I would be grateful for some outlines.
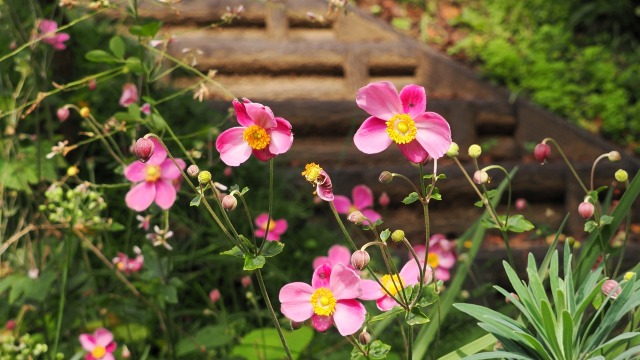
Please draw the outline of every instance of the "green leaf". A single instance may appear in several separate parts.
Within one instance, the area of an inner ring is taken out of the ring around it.
[[[283,348],[278,334],[276,330],[272,328],[255,329],[242,337],[242,341],[232,349],[231,354],[246,359],[279,360],[286,358],[286,354]],[[303,327],[294,331],[289,331],[283,330],[283,334],[294,359],[299,359],[304,355],[303,352],[313,339],[314,331],[308,327]]]
[[[158,288],[157,290],[157,294],[163,298],[167,303],[174,304],[178,304],[177,289],[174,285],[168,284],[167,285],[163,285]]]
[[[143,37],[154,37],[158,32],[162,26],[162,21],[150,21],[145,24],[141,25],[135,25],[131,26],[129,30],[131,34]]]
[[[125,65],[134,73],[139,75],[144,73],[144,67],[140,59],[136,57],[130,57],[125,60]]]
[[[596,229],[597,229],[597,225],[595,221],[591,220],[588,220],[584,225],[584,231],[588,233],[590,233]]]
[[[383,320],[390,317],[395,316],[399,314],[404,312],[403,308],[399,306],[395,306],[395,307],[388,311],[382,313],[378,315],[374,316],[370,319],[370,322],[375,322]]]
[[[488,348],[493,348],[497,341],[497,339],[491,334],[487,334],[474,341],[470,342],[463,346],[439,358],[438,360],[459,360],[469,355],[475,354],[479,352]]]
[[[125,50],[125,44],[123,40],[120,36],[115,36],[110,39],[109,47],[111,51],[118,59],[122,59],[124,58]]]
[[[179,341],[176,348],[176,352],[179,357],[185,356],[191,354],[195,356],[202,353],[203,348],[209,350],[231,344],[234,339],[232,328],[224,325],[209,325],[202,328],[193,336],[187,336]]]
[[[386,242],[390,236],[391,235],[391,231],[388,229],[386,229],[380,233],[380,239],[384,242]]]
[[[247,193],[250,189],[248,187],[244,187],[240,193],[240,195],[243,195]]]
[[[111,232],[115,232],[125,230],[125,226],[124,225],[117,222],[113,222],[108,225],[107,230]]]
[[[401,201],[405,204],[410,204],[415,202],[419,200],[420,199],[419,195],[415,192],[412,192],[405,198]]]
[[[115,63],[119,60],[111,54],[103,50],[95,49],[97,50],[92,50],[86,53],[85,57],[88,61],[100,63]]]
[[[261,254],[262,256],[267,257],[272,257],[282,252],[285,245],[282,243],[278,241],[267,241],[263,247]]]
[[[126,338],[128,343],[141,343],[146,341],[149,337],[151,333],[149,328],[141,324],[137,323],[128,322],[125,324],[119,325],[114,328],[113,332],[116,338]],[[100,322],[99,326],[103,325]]]
[[[246,253],[244,257],[245,261],[244,263],[243,270],[249,271],[259,269],[263,267],[265,265],[266,261],[265,257],[261,255],[255,256],[247,254]]]
[[[411,309],[411,311],[406,314],[405,319],[408,325],[412,326],[417,325],[428,323],[430,320],[426,314],[425,315],[419,307],[415,307]]]
[[[160,132],[166,128],[166,123],[162,116],[156,113],[152,113],[151,116],[151,124],[150,124],[152,128],[155,132]]]
[[[379,340],[375,340],[369,344],[369,351],[368,355],[371,360],[379,360],[386,359],[388,354],[391,349],[391,346],[386,344]]]
[[[196,207],[200,205],[202,198],[202,196],[200,195],[196,195],[190,202],[190,206],[194,206]]]
[[[531,230],[535,227],[533,224],[524,218],[524,216],[518,214],[510,216],[507,222],[507,230],[518,233]],[[500,219],[501,222],[504,221],[504,216],[503,219]]]
[[[611,224],[614,218],[612,216],[606,215],[602,215],[600,218],[600,225],[606,225]]]
[[[436,288],[435,284],[431,284],[422,288],[421,297],[418,303],[419,308],[420,307],[425,307],[430,305],[438,301],[439,297],[438,293],[436,292]]]
[[[438,187],[434,187],[432,192],[431,195],[431,199],[436,200],[442,200],[442,197],[439,191]]]
[[[143,121],[139,113],[137,114],[131,114],[127,112],[116,112],[114,115],[115,119],[119,121],[130,122],[139,122]]]
[[[241,249],[236,246],[235,245],[232,249],[219,253],[222,255],[229,255],[234,256],[240,258],[244,258],[244,254]]]

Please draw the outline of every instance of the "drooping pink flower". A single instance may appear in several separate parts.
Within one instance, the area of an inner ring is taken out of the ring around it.
[[[119,104],[124,107],[127,107],[137,102],[138,100],[138,94],[137,87],[132,83],[125,83],[123,86],[123,90],[121,96],[119,100]]]
[[[269,218],[268,213],[262,213],[255,218],[255,223],[258,228],[255,231],[255,235],[258,237],[264,237],[265,233],[267,233],[267,225],[268,221],[269,223],[268,232],[266,240],[271,241],[280,241],[280,236],[286,231],[288,227],[288,223],[285,219],[281,219],[277,220],[273,219],[269,222]]]
[[[327,173],[318,165],[314,163],[310,163],[305,166],[305,169],[302,174],[308,182],[312,183],[316,188],[315,194],[317,194],[319,198],[325,201],[333,201],[335,197],[334,197],[331,179]]]
[[[279,297],[281,304],[281,311],[286,317],[295,322],[304,322],[310,318],[314,328],[323,333],[334,324],[342,336],[352,335],[359,330],[364,322],[366,313],[365,307],[356,299],[362,295],[359,275],[353,270],[342,264],[338,264],[331,268],[327,263],[315,269],[311,285],[300,282],[288,283],[280,290]]]
[[[334,204],[338,213],[345,214],[349,214],[357,210],[360,212],[373,223],[381,219],[381,215],[371,209],[374,201],[373,194],[370,188],[365,185],[357,185],[352,190],[353,204],[350,199],[345,196],[340,195],[336,195],[334,199]],[[367,224],[366,219],[364,224]]]
[[[357,148],[364,153],[371,154],[382,152],[393,142],[397,144],[400,150],[409,161],[416,163],[424,162],[428,157],[438,159],[444,155],[452,142],[449,124],[442,116],[433,112],[426,112],[427,96],[424,88],[413,84],[405,86],[399,94],[392,82],[377,82],[366,85],[358,91],[356,98],[357,105],[371,115],[360,127],[354,136],[354,142]]]
[[[409,260],[402,268],[398,274],[387,274],[381,277],[380,281],[384,287],[383,289],[378,282],[371,280],[362,280],[361,285],[363,292],[359,298],[365,300],[376,300],[376,304],[379,310],[384,311],[390,310],[398,304],[394,299],[404,288],[415,285],[419,282],[420,269],[418,267],[418,263],[414,260]],[[425,277],[427,284],[433,278],[429,272]],[[432,271],[428,267],[427,272]]]
[[[238,123],[242,126],[231,128],[221,133],[216,140],[216,148],[220,154],[221,161],[230,166],[238,166],[249,158],[252,153],[261,161],[265,162],[272,158],[289,150],[293,141],[293,136],[290,123],[283,118],[275,116],[270,108],[258,103],[253,103],[245,98],[242,103],[236,99],[233,103]]]
[[[354,269],[351,263],[351,254],[350,250],[346,247],[341,245],[334,245],[329,248],[328,252],[328,256],[319,256],[314,259],[313,264],[313,269],[315,269],[322,265],[327,264],[332,267],[338,264],[342,264]]]
[[[144,257],[139,247],[135,246],[133,251],[137,254],[135,258],[130,258],[125,254],[121,252],[118,252],[118,256],[113,258],[112,262],[118,270],[123,272],[128,275],[134,272],[139,272],[142,267],[144,263]]]
[[[177,181],[181,176],[181,172],[167,155],[166,151],[156,138],[151,138],[155,145],[155,151],[149,160],[145,163],[136,160],[125,168],[124,173],[125,177],[130,181],[137,183],[126,195],[125,199],[127,206],[133,210],[140,212],[145,210],[154,202],[161,208],[165,210],[170,208],[173,204],[176,198],[176,191]],[[175,159],[182,170],[186,167],[185,162],[181,159]]]
[[[113,340],[113,334],[108,330],[103,328],[99,328],[92,334],[82,334],[79,336],[79,340],[84,350],[90,352],[85,356],[85,360],[115,360],[113,353],[118,345]]]
[[[450,280],[450,271],[455,264],[456,259],[454,242],[449,240],[442,234],[433,234],[430,239],[429,246],[429,253],[427,257],[427,264],[433,268],[435,272],[436,279],[446,281]],[[414,246],[414,250],[421,261],[424,261],[426,248],[423,244]]]
[[[69,34],[65,33],[56,33],[58,26],[56,22],[51,20],[42,19],[39,24],[38,29],[42,37],[42,41],[52,46],[56,50],[64,50],[66,47],[65,42],[70,39]]]

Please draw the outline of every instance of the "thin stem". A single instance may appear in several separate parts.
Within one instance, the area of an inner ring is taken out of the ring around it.
[[[274,161],[272,157],[269,162],[269,183],[268,206],[268,215],[265,232],[260,247],[260,252],[266,242],[272,220],[273,195],[274,191],[273,189],[274,185],[273,179],[274,171]]]
[[[546,143],[547,141],[552,142],[569,168],[572,173],[581,187],[585,193],[586,194],[588,194],[588,190],[580,178],[572,165],[557,142],[552,138],[545,138],[542,142],[542,143]]]
[[[58,314],[56,324],[56,329],[53,348],[51,355],[54,360],[57,353],[60,336],[63,315],[65,306],[66,298],[66,291],[68,275],[68,271],[71,259],[71,240],[68,234],[65,237],[64,245],[66,252],[65,261],[63,267],[62,278],[62,282],[60,290],[60,297],[58,309]]]
[[[357,250],[358,249],[347,230],[342,221],[333,202],[329,202],[330,206],[331,209],[343,233],[343,234],[349,243],[352,248],[353,249]]]
[[[612,278],[616,278],[618,274],[622,264],[624,258],[627,242],[629,238],[629,234],[631,223],[631,216],[630,212],[628,212],[626,217],[625,236],[623,242],[621,246],[621,252],[616,267],[612,276]],[[626,184],[628,188],[629,184],[629,183],[627,179]]]
[[[255,229],[249,207],[244,197],[240,192],[237,193],[243,205],[245,212],[246,217],[250,227],[253,241],[254,243],[254,247],[255,245],[257,249],[257,245],[255,237]]]
[[[256,269],[256,277],[258,281],[259,287],[268,309],[275,327],[277,331],[281,341],[286,354],[289,360],[293,360],[292,356],[289,349],[288,345],[283,333],[275,312],[271,303],[265,286],[263,277],[260,269]]]
[[[408,327],[408,331],[407,354],[407,360],[411,360],[412,358],[413,345],[414,331],[413,326],[409,325]]]
[[[596,167],[600,160],[606,157],[610,154],[606,153],[599,156],[594,162],[591,169],[590,178],[590,190],[593,191],[594,189],[594,179],[595,171]]]
[[[353,347],[358,349],[358,350],[366,359],[370,359],[370,358],[367,352],[359,342],[353,335],[350,335],[345,337],[352,345]]]
[[[454,161],[458,166],[467,180],[481,200],[487,209],[489,214],[492,218],[495,223],[499,226],[502,226],[498,219],[494,209],[491,206],[490,202],[485,197],[479,190],[460,162],[457,157],[453,157]]]

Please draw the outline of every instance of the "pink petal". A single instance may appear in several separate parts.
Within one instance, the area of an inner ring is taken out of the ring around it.
[[[451,268],[455,265],[456,258],[454,254],[451,252],[443,252],[438,254],[438,268],[450,269]]]
[[[365,210],[361,210],[362,214],[366,217],[373,223],[374,223],[379,220],[382,219],[382,216],[378,213],[373,210],[369,209],[363,209]]]
[[[286,219],[280,219],[275,221],[275,227],[272,231],[277,234],[281,235],[282,234],[286,231],[288,227],[288,223]]]
[[[332,265],[336,264],[341,263],[345,265],[349,265],[351,261],[351,254],[350,250],[346,247],[341,245],[333,245],[328,252],[329,259]],[[334,202],[335,204],[335,199]]]
[[[369,84],[359,90],[356,97],[356,101],[358,106],[372,116],[377,117],[385,121],[391,119],[394,115],[403,113],[402,105],[397,91],[394,85],[390,82],[378,82]]]
[[[417,132],[416,139],[429,154],[429,155],[435,159],[442,157],[446,152],[451,144],[451,132],[449,124],[443,117],[436,113],[432,112],[427,112],[414,119],[415,124],[417,128]]]
[[[394,298],[388,295],[384,295],[383,297],[379,298],[376,302],[376,304],[379,310],[383,311],[387,311],[398,305]]]
[[[373,206],[373,194],[371,190],[368,186],[364,185],[358,185],[353,188],[352,193],[353,200],[354,204],[357,209],[362,210]]]
[[[232,103],[235,110],[236,116],[238,123],[244,127],[248,127],[252,125],[253,125],[253,121],[249,116],[246,111],[244,103],[241,102],[236,99],[234,99]]]
[[[140,212],[146,210],[150,206],[154,199],[156,195],[156,187],[154,183],[150,182],[141,182],[135,186],[126,194],[125,199],[126,205],[131,209]]]
[[[112,353],[107,353],[99,360],[115,360],[115,358]]]
[[[336,327],[342,336],[346,336],[351,335],[358,331],[362,326],[364,322],[366,314],[366,309],[358,300],[341,300],[336,303],[335,313],[333,315],[333,319]]]
[[[416,254],[421,261],[424,261],[426,254],[426,246],[422,244],[420,244],[414,246],[414,250],[416,253]],[[412,259],[414,258],[410,254],[409,258]]]
[[[105,347],[106,347],[111,343],[113,342],[113,336],[111,332],[106,329],[102,328],[98,328],[94,333],[96,346],[97,345]]]
[[[94,349],[96,345],[96,341],[93,335],[87,334],[82,334],[79,336],[79,340],[83,349],[90,352]]]
[[[435,275],[437,280],[448,281],[450,278],[450,274],[449,270],[442,268],[439,267],[435,269]]]
[[[281,303],[281,312],[288,318],[294,321],[301,322],[307,320],[314,314],[313,310],[313,306],[310,302],[311,295],[313,294],[314,290],[310,285],[298,282],[287,284],[280,289],[279,300]]]
[[[417,284],[419,282],[419,278],[420,272],[418,263],[414,260],[409,260],[403,267],[400,271],[399,274],[405,287]]]
[[[269,220],[269,217],[267,213],[261,213],[254,219],[255,223],[258,227],[262,229],[266,229],[268,220]]]
[[[147,165],[137,160],[127,166],[124,170],[124,175],[127,180],[134,182],[139,182],[145,180],[146,176],[146,169]]]
[[[370,117],[363,122],[363,123],[354,135],[354,143],[359,150],[367,154],[372,154],[381,152],[387,148],[392,142],[386,131],[387,126],[385,121],[376,117]]]
[[[57,50],[62,50],[66,49],[66,47],[64,43],[60,43],[55,40],[53,40],[57,42],[54,42],[52,44],[54,49]]]
[[[333,189],[331,180],[327,173],[322,169],[318,178],[317,182],[316,193],[322,200],[327,201],[333,201],[334,199]]]
[[[364,300],[376,300],[381,298],[381,297],[385,296],[383,291],[380,285],[376,281],[372,280],[365,279],[360,281],[360,285],[362,290],[362,294],[357,298]]]
[[[119,100],[119,104],[124,107],[126,107],[138,101],[138,94],[137,89],[135,85],[131,83],[127,83],[123,85],[123,89],[122,94]]]
[[[409,114],[413,119],[426,111],[427,100],[426,93],[424,87],[412,84],[404,87],[399,94],[403,108],[403,112]]]
[[[277,127],[270,132],[270,138],[269,151],[274,154],[282,154],[286,152],[291,148],[293,141],[293,135],[291,129],[291,124],[286,120],[279,117],[275,119],[277,123]]]
[[[56,22],[51,20],[43,19],[40,22],[39,26],[39,30],[43,33],[55,32],[57,30],[58,26]]]
[[[339,195],[335,195],[333,202],[337,212],[341,214],[349,214],[349,213],[351,209],[351,203],[350,199],[345,196]]]
[[[324,332],[328,330],[333,324],[333,317],[331,316],[320,316],[315,314],[311,317],[312,319],[312,324],[315,329],[320,332]]]
[[[360,286],[360,277],[355,271],[347,267],[346,265],[340,263],[333,266],[330,281],[330,289],[336,299],[336,300],[353,299],[359,297],[362,293]]]
[[[280,241],[280,234],[275,233],[274,231],[270,231],[267,235],[266,240],[269,241]],[[264,234],[263,235],[264,237]]]
[[[255,236],[259,238],[265,237],[264,236],[266,232],[264,229],[256,229],[255,232]]]
[[[312,287],[315,289],[324,288],[331,289],[330,280],[332,277],[333,268],[331,263],[325,263],[317,267],[314,272],[312,278]]]
[[[154,150],[153,154],[147,162],[147,164],[160,166],[165,160],[167,158],[167,154],[165,149],[163,145],[161,144],[159,140],[154,137],[150,137],[151,140],[154,144]]]
[[[407,144],[398,144],[399,148],[405,157],[410,161],[414,163],[420,163],[425,161],[429,155],[429,154],[422,146],[418,141],[414,140]]]
[[[252,150],[250,146],[244,141],[242,137],[244,130],[242,127],[234,127],[222,132],[218,137],[216,141],[216,148],[220,155],[221,160],[226,164],[230,166],[238,166],[250,157]]]
[[[98,360],[89,353],[85,355],[85,360]]]
[[[58,43],[63,43],[70,39],[70,35],[67,33],[58,33],[55,38]]]
[[[261,104],[257,103],[245,103],[245,108],[249,117],[253,120],[254,124],[259,126],[265,129],[270,129],[276,127],[277,125],[274,115],[270,108]]]
[[[252,152],[260,161],[265,162],[275,157],[276,155],[271,152],[269,147],[267,147],[261,150],[252,150]]]
[[[158,206],[164,210],[168,209],[172,206],[176,199],[176,191],[174,187],[170,181],[160,179],[155,182],[156,191],[155,196],[155,202]]]
[[[320,256],[315,258],[312,264],[313,269],[317,269],[318,267],[327,263],[331,264],[331,262],[329,258],[325,256]]]
[[[174,159],[180,168],[179,170],[171,159],[167,158],[160,166],[161,170],[161,178],[169,180],[173,180],[178,179],[182,176],[181,169],[184,170],[186,166],[185,162],[180,158]]]

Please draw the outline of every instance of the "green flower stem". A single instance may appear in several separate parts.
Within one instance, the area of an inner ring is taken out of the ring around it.
[[[213,197],[228,227],[232,232],[237,242],[242,242],[239,235],[236,230],[228,216],[226,211],[223,207],[217,191],[215,187],[214,182],[210,179],[209,184],[213,193]],[[204,195],[204,189],[201,189],[201,190]]]
[[[274,189],[273,191],[274,183],[273,179],[274,171],[274,162],[273,158],[269,160],[269,183],[268,206],[268,217],[266,226],[265,233],[261,242],[259,252],[261,252],[264,246],[267,241],[267,238],[272,219],[273,197]]]
[[[616,267],[612,276],[612,278],[616,278],[618,274],[622,264],[622,262],[624,258],[627,242],[629,238],[629,234],[631,222],[631,213],[629,212],[626,217],[625,236],[623,242],[621,246],[621,252]],[[627,187],[629,186],[629,182],[627,179],[625,182]]]
[[[595,171],[596,167],[600,160],[601,160],[604,158],[608,157],[608,153],[604,154],[603,154],[597,157],[592,166],[590,176],[590,190],[593,191],[594,189],[594,179]]]
[[[353,249],[357,250],[358,248],[348,232],[341,219],[333,202],[331,200],[329,203],[332,211],[337,222],[343,233],[343,234],[351,247]]]
[[[401,300],[402,301],[397,301],[405,310],[409,311],[408,303],[409,303],[405,293],[402,291],[404,287],[402,280],[399,275],[397,280],[394,276],[390,276],[391,281],[395,289]],[[382,257],[386,267],[389,275],[394,275],[399,274],[399,272],[392,258],[387,245],[386,246],[386,242],[381,248]],[[386,294],[391,296],[391,293],[385,289]],[[395,295],[391,297],[395,299]]]
[[[458,166],[465,177],[485,206],[489,214],[494,222],[498,225],[500,225],[500,223],[495,212],[492,207],[489,200],[480,192],[476,185],[466,171],[462,165],[457,157],[453,157],[454,161]]]
[[[407,346],[407,360],[411,360],[412,358],[413,347],[414,335],[414,331],[413,326],[409,325],[408,326],[408,332],[407,339],[408,337]]]
[[[121,153],[119,148],[111,136],[106,136],[95,123],[97,122],[91,114],[85,118],[87,122],[94,132],[101,135],[98,138],[103,144],[107,150],[111,155],[118,163],[124,167],[127,165],[123,159],[124,155]],[[74,105],[70,106],[79,112],[79,109]]]
[[[251,232],[254,245],[257,249],[257,245],[255,237],[255,228],[253,223],[253,219],[251,215],[250,210],[246,201],[243,195],[239,192],[237,193],[243,205],[247,219],[247,221],[249,224]]]
[[[585,193],[586,194],[590,193],[578,175],[574,168],[570,162],[557,142],[552,138],[546,138],[541,142],[544,143],[549,142],[553,143],[556,148],[565,162],[575,178]]]
[[[405,306],[400,299],[396,298],[393,294],[392,296],[390,292],[380,280],[373,269],[369,263],[366,268],[371,276],[380,286],[384,290],[387,295],[392,297],[397,303],[404,307]],[[372,246],[377,246],[382,248],[387,246],[386,244],[380,241],[372,241],[362,246],[361,250],[365,251],[367,247]],[[397,290],[397,286],[395,286]],[[395,281],[394,284],[395,285]]]
[[[505,218],[504,225],[499,223],[501,234],[504,242],[510,264],[512,268],[516,269],[515,263],[512,252],[510,247],[509,238],[507,231],[507,227],[512,199],[512,193],[511,180],[508,171],[503,167],[499,165],[491,165],[484,168],[483,167],[483,171],[486,171],[494,169],[499,169],[505,174],[507,182],[507,190],[508,188],[507,197],[507,208]],[[485,194],[487,194],[487,190],[485,185],[483,183],[482,187]],[[489,206],[493,207],[489,201]]]
[[[367,352],[359,342],[360,341],[353,336],[354,335],[348,335],[350,336],[345,336],[346,340],[347,340],[351,343],[353,347],[357,349],[365,358],[366,359],[370,360],[370,358]]]
[[[288,345],[283,333],[280,325],[278,321],[277,316],[270,301],[261,271],[261,269],[256,269],[255,271],[261,293],[264,299],[273,322],[279,336],[288,359],[293,360],[292,356],[289,349]]]
[[[56,324],[56,328],[52,354],[51,352],[52,359],[55,359],[55,354],[57,354],[58,346],[60,338],[60,334],[61,330],[62,322],[66,299],[66,290],[68,277],[68,273],[69,267],[71,260],[71,240],[68,233],[66,234],[64,242],[64,246],[66,251],[65,260],[63,265],[62,280],[60,291],[60,295],[58,307],[58,314]]]
[[[418,188],[410,179],[403,175],[398,173],[392,173],[392,177],[397,177],[407,182],[419,196],[421,195],[421,191]]]

